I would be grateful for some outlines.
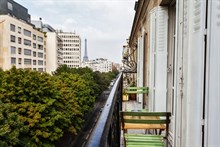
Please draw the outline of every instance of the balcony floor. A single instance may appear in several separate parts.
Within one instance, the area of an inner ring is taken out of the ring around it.
[[[137,111],[142,109],[142,108],[141,104],[136,101],[132,101],[130,100],[128,101],[123,101],[122,104],[122,110],[125,111],[131,111],[132,110]]]
[[[135,111],[142,110],[141,104],[140,104],[136,101],[123,101],[122,104],[122,110],[124,111],[128,111],[129,109],[129,111],[133,110]],[[128,130],[128,133],[133,134],[145,134],[145,130],[143,129],[139,130],[141,129],[137,130]],[[124,147],[123,132],[122,130],[121,132],[121,136],[120,147]]]

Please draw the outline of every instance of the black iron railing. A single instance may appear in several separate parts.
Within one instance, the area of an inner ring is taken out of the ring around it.
[[[119,114],[120,109],[121,111],[122,105],[122,99],[121,101],[122,95],[122,74],[121,72],[118,76],[116,81],[115,82],[110,94],[101,114],[93,131],[90,136],[86,146],[89,147],[119,147],[120,145],[120,132],[121,130],[119,120],[120,119]]]

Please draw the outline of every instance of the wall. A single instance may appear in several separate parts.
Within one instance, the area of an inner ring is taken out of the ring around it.
[[[58,50],[57,45],[58,45],[57,42],[57,34],[54,32],[48,32],[46,33],[47,37],[47,46],[46,44],[47,49],[46,54],[48,55],[47,58],[46,72],[50,73],[51,74],[56,70],[58,66],[57,61],[57,48]]]
[[[2,43],[0,47],[0,50],[3,51],[3,54],[0,54],[2,60],[2,64],[0,64],[0,66],[4,69],[2,70],[7,70],[11,68],[12,67],[11,62],[11,57],[15,57],[16,58],[16,62],[15,66],[18,68],[41,69],[45,70],[46,69],[45,64],[46,57],[45,38],[44,33],[41,32],[32,28],[34,27],[17,19],[7,15],[1,15],[0,20],[2,26],[2,30],[0,31],[4,32],[0,34],[2,39]],[[34,64],[29,65],[25,65],[24,62],[24,58],[27,58],[32,60],[36,60],[36,63],[39,59],[43,61],[43,65],[32,65]],[[35,43],[43,46],[43,50],[40,50],[33,48],[33,43]],[[38,56],[37,52],[43,53],[43,58],[33,57],[33,52],[35,51]],[[31,54],[30,56],[24,55],[24,49],[29,49],[31,50]],[[31,31],[31,36],[25,36],[23,32],[24,29]],[[24,45],[24,39],[27,39],[31,41],[31,46],[28,46]],[[16,37],[16,41],[11,43],[10,39],[10,35],[14,35]],[[17,47],[16,48],[16,52],[15,54],[11,54],[11,46]],[[10,24],[14,24],[15,26],[15,32],[11,31],[10,30]],[[42,37],[44,41],[42,42],[37,41],[37,36],[38,36]],[[18,55],[18,48],[22,48],[22,53]],[[22,63],[18,65],[18,58],[22,58]],[[22,38],[21,39],[21,44],[18,43],[18,37]],[[33,34],[37,35],[36,36],[36,40],[33,40]],[[18,31],[18,27],[22,27],[21,28],[20,34]],[[6,20],[3,23],[2,20]]]

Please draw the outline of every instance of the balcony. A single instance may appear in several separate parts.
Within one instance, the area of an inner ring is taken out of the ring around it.
[[[143,108],[137,101],[122,101],[123,85],[123,73],[120,73],[118,76],[116,81],[109,95],[108,99],[96,124],[92,132],[87,141],[86,146],[91,147],[101,147],[110,146],[114,147],[125,146],[125,142],[130,138],[132,138],[132,145],[135,141],[135,145],[146,143],[138,135],[139,139],[133,136],[135,132],[145,137],[154,134],[157,142],[159,137],[159,142],[156,143],[156,145],[164,146],[169,144],[163,140],[166,139],[167,141],[168,131],[163,131],[169,129],[169,121],[170,113],[164,112],[157,113],[153,112],[148,112],[148,110]],[[148,91],[148,88],[141,88],[129,89],[126,90],[130,93],[135,90],[135,93],[142,94]],[[128,120],[127,116],[123,117],[125,114],[130,115]],[[148,144],[152,144],[151,137]],[[125,127],[124,123],[130,124]],[[127,142],[126,146],[130,146]],[[133,125],[129,123],[135,123]],[[154,137],[153,139],[153,145],[154,143]],[[126,139],[123,138],[126,137]]]
[[[105,105],[93,131],[90,136],[88,141],[87,144],[88,147],[98,147],[110,146],[115,147],[120,146],[121,132],[120,123],[119,111],[122,110],[122,99],[121,101],[122,93],[122,73],[120,73],[110,93],[107,101]]]

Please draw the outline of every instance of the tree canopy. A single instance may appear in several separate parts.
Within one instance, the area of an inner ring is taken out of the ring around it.
[[[65,66],[62,66],[55,71],[53,76],[46,73],[42,73],[35,71],[21,69],[17,69],[14,67],[10,70],[4,72],[0,68],[0,146],[49,146],[54,146],[54,142],[60,138],[65,132],[78,133],[82,127],[84,122],[84,116],[93,108],[96,98],[108,85],[112,79],[111,74],[103,74],[99,72],[92,72],[92,70],[88,68],[71,69]]]

